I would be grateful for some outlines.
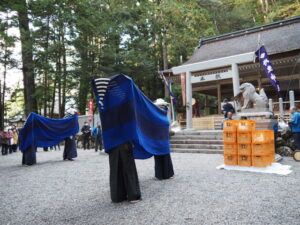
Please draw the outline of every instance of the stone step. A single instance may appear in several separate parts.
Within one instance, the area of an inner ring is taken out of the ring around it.
[[[171,144],[217,144],[221,145],[223,144],[223,140],[184,140],[186,139],[182,140],[172,139],[170,140]]]
[[[176,135],[171,137],[171,140],[221,140],[223,139],[222,135],[187,135],[189,136],[185,135]]]
[[[222,134],[222,130],[191,130],[193,131],[187,130],[183,130],[181,131],[176,133],[175,136],[180,135],[220,135]]]
[[[205,149],[182,149],[172,148],[171,150],[172,152],[181,153],[196,153],[211,154],[223,154],[223,150],[219,150]]]
[[[219,150],[223,150],[223,145],[217,145],[213,144],[215,145],[203,144],[171,144],[171,148],[178,149],[210,149]]]

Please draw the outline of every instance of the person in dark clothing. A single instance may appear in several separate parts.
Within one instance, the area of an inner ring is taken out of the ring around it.
[[[3,131],[1,136],[3,137],[1,137],[2,143],[2,155],[6,155],[8,154],[9,142],[9,137],[7,132],[5,131]]]
[[[171,156],[170,154],[165,154],[167,155],[154,155],[155,167],[155,177],[160,180],[164,179],[168,179],[173,178],[174,174],[174,171]],[[168,111],[168,103],[166,102],[162,99],[158,99],[153,103],[156,105],[167,113]]]
[[[290,110],[291,115],[291,119],[289,123],[289,125],[291,129],[293,135],[294,143],[295,141],[296,150],[300,150],[300,114],[297,109],[296,107],[291,107]]]
[[[231,103],[229,103],[228,99],[224,99],[223,103],[224,102],[225,103],[222,107],[222,113],[224,113],[224,118],[227,118],[227,113],[230,112],[233,114],[235,113],[235,110]]]
[[[65,138],[65,145],[63,155],[63,160],[67,160],[72,161],[74,160],[72,159],[77,157],[77,149],[76,145],[75,136],[70,136],[72,137]]]
[[[98,122],[96,127],[93,128],[92,134],[95,138],[95,149],[96,153],[98,150],[98,148],[99,146],[99,150],[102,151],[102,134],[100,122]]]
[[[88,124],[88,122],[85,122],[84,125],[81,130],[83,137],[83,146],[84,150],[86,149],[90,149],[89,140],[91,133],[91,128]]]
[[[36,164],[36,154],[37,148],[36,148],[31,145],[32,146],[30,146],[26,149],[25,150],[23,153],[22,160],[22,164],[28,166],[30,166]]]
[[[121,202],[127,200],[133,203],[140,201],[141,195],[139,183],[138,176],[134,159],[133,154],[133,147],[131,143],[125,143],[113,148],[108,151],[109,156],[110,176],[110,182],[111,200],[116,203]]]

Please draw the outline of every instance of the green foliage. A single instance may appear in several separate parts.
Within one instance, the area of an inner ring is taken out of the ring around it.
[[[38,111],[53,117],[54,105],[59,105],[59,116],[63,116],[64,109],[69,100],[76,99],[81,114],[85,113],[87,99],[92,98],[92,92],[90,88],[90,79],[97,77],[107,77],[121,72],[132,77],[143,92],[152,100],[164,96],[164,88],[162,82],[158,79],[157,70],[181,64],[180,59],[187,60],[192,54],[200,39],[233,31],[297,15],[300,13],[299,1],[285,0],[144,0],[28,0],[28,11],[31,27],[30,32],[33,46],[26,49],[33,53],[36,90],[32,93],[38,104]],[[0,7],[1,12],[20,10],[22,0],[2,0]],[[13,46],[16,38],[6,37],[3,32],[3,23],[0,23],[0,35],[8,46]],[[180,101],[181,97],[180,87],[175,85],[173,89],[175,94]],[[200,102],[204,102],[204,95],[193,94]],[[18,26],[15,16],[11,18],[11,26]],[[5,58],[4,54],[0,52],[0,64]],[[177,107],[179,111],[184,111],[184,107]],[[208,98],[212,103],[216,100]]]

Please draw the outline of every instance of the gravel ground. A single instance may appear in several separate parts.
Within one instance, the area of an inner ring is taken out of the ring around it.
[[[293,172],[287,176],[234,171],[216,170],[216,166],[223,163],[223,155],[217,155],[178,153],[172,154],[174,169],[176,174],[174,179],[163,181],[154,180],[153,159],[136,161],[140,182],[143,200],[135,205],[127,202],[115,204],[110,201],[108,178],[109,171],[107,154],[78,150],[79,156],[74,162],[62,161],[62,151],[44,152],[40,150],[37,154],[38,165],[28,167],[20,166],[21,158],[20,153],[0,157],[0,224],[40,225],[47,224],[53,225],[70,224],[75,225],[98,224],[124,224],[128,225],[155,224],[231,224],[257,224],[261,225],[272,224],[282,224],[287,225],[300,224],[300,210],[299,206],[300,198],[300,163],[295,162],[292,158],[285,158],[281,163],[291,165]]]

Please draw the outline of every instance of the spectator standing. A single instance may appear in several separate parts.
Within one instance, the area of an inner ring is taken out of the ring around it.
[[[296,107],[292,107],[291,106],[290,111],[292,117],[289,123],[292,133],[293,133],[293,137],[295,142],[296,150],[300,150],[300,114],[297,109]]]
[[[10,155],[13,151],[13,147],[12,147],[14,142],[13,135],[13,131],[10,129],[8,129],[8,140],[9,138],[8,145],[9,153]]]
[[[17,152],[18,138],[18,134],[16,129],[12,129],[13,138],[13,142],[12,147],[13,152]]]
[[[91,128],[88,124],[88,122],[85,122],[84,125],[81,130],[83,137],[83,146],[84,150],[86,149],[90,149],[90,145],[89,140],[91,133]]]
[[[3,130],[0,130],[0,143],[2,155],[3,155],[3,149],[4,151],[3,145],[3,141],[4,143],[3,138]]]
[[[98,122],[96,127],[93,128],[92,133],[92,134],[95,138],[95,152],[99,151],[98,150],[98,146],[99,148],[99,150],[102,151],[102,134],[100,122]]]
[[[7,155],[8,153],[9,138],[8,135],[7,131],[4,130],[2,134],[2,155]]]

